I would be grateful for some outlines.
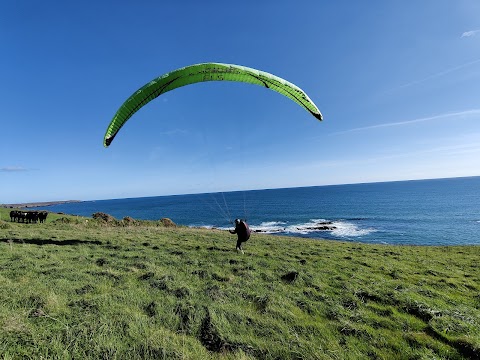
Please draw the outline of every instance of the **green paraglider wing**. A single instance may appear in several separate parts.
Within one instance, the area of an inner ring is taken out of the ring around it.
[[[121,128],[132,115],[149,102],[162,94],[180,87],[200,82],[213,81],[229,81],[242,82],[260,85],[278,92],[284,95],[297,103],[309,112],[319,120],[322,120],[322,115],[317,107],[304,91],[299,88],[295,85],[283,79],[268,73],[250,68],[237,65],[216,63],[202,63],[181,68],[165,74],[151,81],[138,90],[125,101],[118,110],[109,125],[104,138],[104,146],[108,147]]]

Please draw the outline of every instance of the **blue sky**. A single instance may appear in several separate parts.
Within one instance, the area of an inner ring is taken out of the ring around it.
[[[480,2],[476,0],[374,1],[205,1],[5,1],[0,3],[0,203],[77,199],[86,200],[253,189],[480,175]],[[124,127],[107,150],[102,144],[103,136],[112,116],[127,97],[151,79],[177,68],[200,62],[220,62],[238,64],[266,71],[289,80],[305,90],[325,116],[321,123],[293,102],[272,91],[257,86],[224,82],[197,84],[167,93],[145,106]]]

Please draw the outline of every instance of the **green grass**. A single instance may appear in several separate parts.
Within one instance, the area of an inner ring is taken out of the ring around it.
[[[118,222],[109,225],[89,218],[50,214],[45,224],[18,224],[7,221],[9,209],[0,210],[0,262],[0,359],[65,359],[365,359],[457,359],[480,358],[480,247],[469,246],[455,247],[388,246],[300,239],[256,234],[245,245],[245,255],[235,252],[235,237],[224,231],[165,227],[159,222]]]

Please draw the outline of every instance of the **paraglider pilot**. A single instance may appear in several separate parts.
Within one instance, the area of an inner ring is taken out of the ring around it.
[[[238,240],[237,239],[236,249],[237,251],[241,251],[243,254],[242,243],[247,241],[250,237],[251,231],[248,225],[245,220],[237,219],[236,218],[234,222],[235,226],[235,230],[230,230],[228,231],[232,234],[237,234]]]

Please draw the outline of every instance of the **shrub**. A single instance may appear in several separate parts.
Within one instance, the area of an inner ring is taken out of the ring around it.
[[[123,218],[121,222],[122,226],[136,226],[140,224],[140,222],[139,221],[132,218],[132,217],[127,216]]]
[[[108,214],[101,212],[97,212],[92,215],[92,218],[96,220],[101,221],[108,223],[115,223],[116,221],[116,219],[112,216]]]
[[[129,216],[125,216],[122,220],[127,223],[134,223],[136,220]]]
[[[176,225],[171,219],[167,218],[163,218],[159,220],[161,221],[160,222],[164,225],[162,226],[169,227],[176,227]]]

